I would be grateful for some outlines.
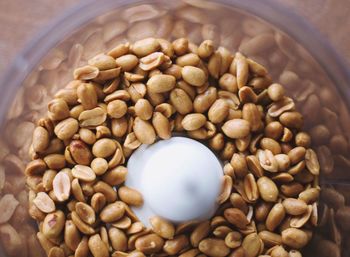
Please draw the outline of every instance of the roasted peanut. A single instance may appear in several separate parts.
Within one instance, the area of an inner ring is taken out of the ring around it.
[[[225,238],[225,244],[229,247],[234,249],[240,246],[242,241],[242,237],[240,233],[233,231],[227,234]]]
[[[86,203],[78,202],[75,206],[75,210],[81,220],[90,225],[94,224],[96,220],[95,212],[94,211],[91,206],[87,205]]]
[[[307,243],[308,242],[308,238],[307,234],[303,231],[299,229],[295,228],[289,228],[287,229],[282,231],[282,242],[288,246],[293,248],[296,249],[300,249],[304,247]]]
[[[109,185],[106,183],[102,181],[98,181],[93,187],[94,191],[97,192],[102,193],[105,197],[107,201],[108,202],[110,203],[115,201],[117,198],[117,194],[115,190]]]
[[[144,253],[145,254],[150,254],[159,252],[163,247],[164,243],[164,241],[162,238],[155,234],[151,234],[143,236],[142,236],[136,239],[135,245],[136,249]]]
[[[274,83],[269,86],[267,92],[271,100],[276,101],[278,101],[282,99],[284,95],[285,92],[283,87],[279,84],[278,83]]]
[[[96,141],[92,148],[92,152],[96,157],[105,158],[111,156],[115,151],[117,146],[115,142],[111,139],[105,138],[99,139],[101,140]]]
[[[90,203],[92,208],[93,208],[96,213],[100,212],[103,207],[104,207],[106,203],[106,199],[104,195],[101,193],[95,193],[91,198],[91,203]]]
[[[54,239],[58,237],[63,230],[64,229],[65,221],[65,216],[63,212],[59,210],[58,210],[47,215],[44,220],[43,223],[42,232],[46,237],[50,239]]]
[[[168,254],[173,255],[177,254],[182,250],[186,248],[189,244],[188,238],[184,235],[180,235],[178,236],[177,236],[173,239],[167,240],[164,245],[163,248],[164,251]]]
[[[88,246],[90,251],[94,257],[108,257],[109,255],[108,249],[104,242],[101,239],[100,235],[96,234],[92,236],[91,236],[88,241]]]
[[[253,203],[257,201],[259,197],[259,192],[256,181],[253,174],[247,174],[244,179],[243,184],[244,193],[248,202],[253,202]]]
[[[269,247],[277,245],[281,245],[282,243],[282,239],[280,235],[275,233],[270,232],[265,230],[266,231],[262,231],[258,233],[259,236],[262,240],[264,244],[265,245]]]
[[[198,113],[194,113],[190,114],[187,114],[184,118],[181,123],[184,129],[188,131],[191,131],[196,130],[200,128],[204,125],[206,121],[206,117],[202,114]]]
[[[282,203],[287,213],[291,215],[300,215],[306,212],[307,211],[307,207],[306,203],[300,200],[292,198],[286,198]]]
[[[92,170],[94,171],[96,175],[102,175],[106,172],[108,168],[108,164],[107,161],[103,158],[96,158],[92,160],[91,165]]]
[[[86,110],[92,109],[96,107],[97,107],[98,97],[97,99],[97,94],[94,87],[91,83],[81,83],[79,87],[77,89],[77,93],[78,99],[81,103],[83,108]]]
[[[234,139],[240,138],[244,138],[245,137],[249,134],[250,130],[250,124],[248,121],[241,119],[234,119],[226,122],[222,127],[222,129],[226,136],[227,136]]]
[[[176,111],[183,115],[190,113],[193,109],[193,104],[191,99],[187,93],[182,89],[178,88],[176,88],[172,90],[170,94],[170,100],[173,106],[175,107]]]
[[[172,239],[175,233],[175,229],[173,225],[169,222],[161,218],[161,217],[156,216],[150,218],[150,223],[154,232],[160,236],[166,239]]]
[[[78,118],[80,126],[81,127],[96,127],[102,124],[106,120],[107,114],[106,110],[101,108],[102,107],[96,107],[96,108],[89,110],[84,111],[80,113]]]
[[[199,244],[201,240],[208,236],[208,235],[210,232],[210,223],[209,221],[205,221],[200,223],[195,227],[190,236],[190,241],[193,247],[198,247]]]
[[[213,103],[214,103],[217,97],[217,89],[214,87],[209,87],[207,90],[200,94],[196,96],[193,102],[194,111],[199,113],[203,113],[208,110]]]
[[[180,56],[184,54],[188,51],[188,43],[189,45],[188,39],[184,38],[178,38],[180,39],[176,39],[172,44],[174,50],[176,55]]]
[[[245,229],[248,223],[249,223],[246,216],[245,215],[240,209],[234,208],[229,208],[224,211],[224,215],[227,220],[232,224],[239,228],[240,229]]]
[[[119,166],[115,168],[114,168],[103,175],[102,180],[109,184],[109,185],[114,186],[122,184],[126,179],[127,173],[127,169],[123,166]]]
[[[144,120],[148,120],[151,119],[153,111],[153,107],[149,102],[148,100],[144,99],[140,99],[136,102],[135,107],[135,112],[138,117]]]
[[[66,245],[73,251],[75,251],[78,247],[79,244],[81,240],[81,237],[77,228],[71,220],[67,220],[65,224],[64,233],[64,240]]]
[[[268,202],[276,202],[276,201],[278,197],[278,189],[276,185],[272,180],[267,177],[260,177],[257,182],[257,184],[261,198],[265,201]]]
[[[161,113],[160,112],[156,112],[153,114],[152,123],[154,128],[158,136],[162,139],[169,139],[171,136],[171,129],[169,120]]]
[[[198,247],[200,251],[209,256],[212,256],[223,257],[229,254],[230,250],[231,249],[227,247],[224,240],[221,239],[207,238],[200,242],[199,247]]]
[[[101,212],[100,215],[101,220],[107,223],[113,222],[118,220],[123,217],[124,213],[125,213],[125,209],[124,205],[120,202],[116,202],[106,206]]]
[[[100,70],[105,70],[112,69],[116,67],[116,63],[114,59],[110,56],[103,54],[99,54],[92,58],[88,61],[89,65],[95,66],[96,67]]]
[[[49,132],[44,128],[39,126],[39,127],[36,128],[33,133],[33,150],[36,152],[41,152],[45,150],[46,150],[49,145],[49,138],[50,140]]]
[[[139,67],[144,71],[150,71],[160,66],[165,62],[167,57],[162,53],[160,52],[154,52],[140,59],[140,62]],[[143,80],[144,76],[141,76],[140,79]],[[174,75],[172,74],[171,74],[164,72],[169,75]]]
[[[134,55],[130,54],[126,54],[119,57],[115,60],[117,65],[122,68],[123,71],[130,71],[134,68],[135,68],[139,61],[137,57]]]
[[[122,230],[112,227],[108,230],[108,235],[110,239],[111,243],[112,246],[115,251],[125,251],[127,248],[127,238],[125,234]]]
[[[117,119],[122,117],[126,114],[127,110],[127,106],[125,102],[117,99],[118,100],[114,100],[108,103],[107,107],[107,111],[108,115],[112,118],[117,118]]]
[[[66,118],[68,119],[63,120],[57,124],[54,130],[55,133],[58,138],[62,140],[66,140],[72,138],[74,134],[78,131],[78,122],[76,119],[70,118]]]
[[[199,87],[203,85],[205,83],[206,79],[206,75],[202,69],[192,66],[184,66],[181,71],[183,79],[189,84],[193,86]]]
[[[134,122],[133,128],[136,136],[139,141],[144,144],[151,144],[155,141],[156,137],[156,134],[154,129],[152,125],[147,121],[145,121],[137,117]]]
[[[242,242],[242,246],[245,251],[245,256],[250,257],[256,256],[260,254],[262,250],[263,246],[263,243],[260,237],[255,233],[251,233],[244,238]]]
[[[198,55],[203,59],[205,59],[209,57],[213,54],[214,50],[214,45],[213,41],[209,40],[205,40],[199,45],[198,50]]]
[[[96,176],[94,172],[90,167],[82,165],[75,165],[73,169],[72,168],[72,173],[73,177],[77,178],[82,181],[90,182],[94,180],[95,180]]]
[[[66,101],[62,99],[58,98],[59,99],[54,99],[48,103],[48,108],[49,114],[48,112],[49,117],[53,120],[62,120],[68,118],[70,114],[68,105]]]
[[[79,68],[75,69],[74,72],[74,79],[79,80],[89,80],[93,79],[97,77],[99,73],[99,69],[97,67],[89,65],[86,65],[86,66]]]
[[[39,210],[40,210],[45,213],[49,213],[53,212],[56,208],[54,201],[44,192],[39,192],[33,201],[33,202]],[[5,198],[3,198],[2,197],[1,202],[5,200]]]
[[[143,198],[141,194],[137,191],[134,189],[124,186],[122,187],[120,187],[118,191],[119,196],[123,202],[124,202],[130,205],[137,206],[141,206],[143,203]]]
[[[282,204],[278,203],[276,204],[275,204],[269,213],[266,219],[266,228],[270,231],[274,231],[277,226],[281,223],[285,216],[285,210]]]
[[[208,118],[211,122],[216,123],[220,123],[223,121],[224,121],[227,116],[229,111],[229,107],[226,101],[222,99],[217,99],[210,108],[208,112]]]
[[[148,90],[152,93],[162,93],[167,92],[171,90],[175,87],[175,77],[174,77],[170,75],[159,74],[152,76],[147,82],[147,86]]]
[[[142,57],[147,55],[160,49],[160,45],[157,39],[153,38],[147,38],[135,42],[132,47],[131,49],[138,57]]]

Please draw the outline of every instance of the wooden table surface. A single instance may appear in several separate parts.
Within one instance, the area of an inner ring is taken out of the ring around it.
[[[80,0],[0,0],[0,75],[8,66],[21,48],[43,27],[69,8],[79,3]],[[274,0],[283,3],[287,5],[306,18],[324,34],[340,52],[344,54],[348,61],[350,60],[350,47],[348,47],[350,40],[350,0],[287,0]]]

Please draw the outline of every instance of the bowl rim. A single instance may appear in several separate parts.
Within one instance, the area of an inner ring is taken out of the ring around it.
[[[109,0],[100,1],[94,0],[87,0],[74,6],[40,30],[25,46],[13,60],[9,67],[0,79],[0,87],[2,99],[0,102],[0,123],[4,121],[8,107],[11,106],[12,99],[24,80],[33,70],[47,53],[66,37],[85,23],[91,20],[97,16],[105,13],[109,10],[137,4],[150,4],[162,3],[164,0],[149,1],[145,0],[119,0],[121,1]],[[217,0],[216,3],[226,5],[230,7],[258,17],[259,18],[270,23],[277,28],[284,32],[303,46],[320,65],[331,80],[349,108],[350,104],[350,90],[347,89],[350,82],[350,69],[348,68],[345,60],[330,42],[303,17],[274,0],[267,0],[263,1],[257,0]]]

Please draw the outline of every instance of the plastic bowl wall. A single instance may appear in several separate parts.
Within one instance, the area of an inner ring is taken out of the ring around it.
[[[317,151],[322,169],[319,182],[322,186],[322,200],[319,205],[319,229],[314,232],[314,239],[306,251],[309,256],[349,256],[350,234],[350,210],[345,206],[350,204],[350,156],[349,152],[350,118],[347,105],[350,100],[350,91],[348,87],[350,80],[349,71],[332,47],[298,17],[273,2],[256,0],[242,1],[235,0],[229,1],[122,1],[109,0],[88,2],[71,11],[41,34],[19,55],[14,64],[5,76],[1,86],[0,116],[3,130],[1,137],[0,158],[0,195],[13,194],[19,202],[19,206],[9,223],[20,236],[21,240],[13,247],[14,242],[7,238],[0,238],[5,249],[11,252],[11,256],[39,256],[44,254],[38,250],[38,243],[35,238],[36,228],[27,213],[28,203],[28,194],[23,173],[24,167],[29,160],[28,152],[31,142],[31,135],[38,120],[46,114],[47,103],[59,89],[65,86],[72,78],[72,71],[77,67],[83,65],[94,55],[108,50],[120,43],[127,41],[133,42],[144,37],[162,37],[170,40],[181,37],[187,37],[192,42],[197,44],[205,39],[210,39],[234,52],[238,50],[266,66],[270,70],[272,78],[286,87],[290,96],[295,100],[298,110],[304,115],[305,129],[313,136],[313,146]],[[302,174],[306,178],[310,174]],[[4,177],[5,184],[1,185]]]

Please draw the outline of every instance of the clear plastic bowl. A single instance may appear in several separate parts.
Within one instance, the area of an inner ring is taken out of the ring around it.
[[[319,205],[319,229],[314,232],[314,239],[305,251],[308,256],[349,256],[350,232],[350,209],[344,206],[350,203],[350,156],[349,152],[350,124],[349,106],[350,100],[350,74],[348,68],[331,45],[307,24],[304,20],[272,1],[251,0],[247,1],[235,0],[205,1],[200,0],[166,1],[86,1],[44,30],[18,56],[1,83],[0,115],[2,130],[0,153],[0,183],[5,170],[6,182],[1,194],[10,193],[15,195],[20,205],[10,223],[22,237],[21,242],[14,251],[18,256],[39,256],[43,253],[36,252],[38,245],[33,224],[26,211],[28,203],[24,177],[22,172],[25,164],[29,159],[28,152],[35,123],[45,114],[48,100],[71,79],[73,69],[85,63],[89,58],[98,53],[103,52],[122,42],[135,40],[151,36],[172,39],[186,36],[194,43],[198,43],[205,39],[210,39],[232,51],[240,51],[265,65],[270,71],[273,79],[286,86],[288,93],[297,103],[297,107],[305,117],[305,130],[309,131],[313,137],[313,146],[318,152],[322,169],[320,180],[322,187],[322,199]],[[3,238],[6,250],[12,244]]]

